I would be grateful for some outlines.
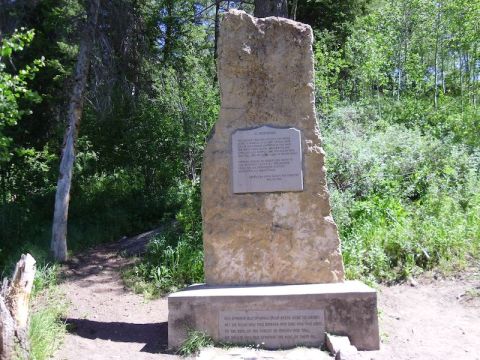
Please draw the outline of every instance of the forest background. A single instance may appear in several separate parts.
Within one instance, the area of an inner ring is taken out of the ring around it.
[[[480,1],[458,0],[307,0],[289,1],[289,17],[310,24],[315,31],[316,95],[319,123],[327,156],[328,178],[334,217],[339,227],[347,277],[373,281],[394,282],[430,269],[455,270],[478,258],[480,245],[480,23]],[[242,1],[172,0],[117,0],[101,2],[90,60],[91,65],[77,145],[68,222],[68,245],[71,252],[164,225],[166,230],[150,243],[146,256],[126,273],[126,280],[138,290],[150,293],[166,292],[203,278],[199,179],[204,145],[219,112],[219,95],[215,66],[219,18],[229,8],[240,8],[252,14],[253,5]],[[0,0],[0,266],[7,275],[21,252],[31,252],[40,264],[48,264],[56,184],[69,100],[82,29],[88,16],[85,3],[79,0]]]

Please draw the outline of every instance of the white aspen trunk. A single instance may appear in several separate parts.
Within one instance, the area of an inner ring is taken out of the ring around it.
[[[292,12],[291,10],[291,15],[292,19],[296,21],[296,16],[298,4],[298,0],[294,0],[293,3]]]
[[[439,37],[439,31],[440,23],[441,9],[438,7],[442,6],[440,4],[436,6],[438,6],[436,20],[436,28],[435,49],[435,63],[434,68],[435,66],[434,85],[434,105],[436,109],[438,106],[438,59]]]
[[[75,71],[74,83],[70,100],[67,118],[68,125],[65,133],[64,144],[62,151],[57,188],[55,199],[55,205],[52,230],[51,250],[56,261],[67,261],[67,227],[70,192],[75,154],[75,148],[84,102],[84,94],[86,86],[90,64],[91,51],[93,46],[94,36],[97,23],[99,6],[100,0],[90,0],[89,12],[86,26],[80,42],[80,46]]]
[[[263,17],[274,16],[288,18],[288,13],[287,0],[255,0],[254,3],[255,8],[254,9],[254,16],[259,18]]]
[[[474,48],[472,56],[472,66],[471,66],[473,74],[472,75],[472,104],[475,110],[477,106],[477,98],[478,92],[477,94],[478,84],[479,82],[477,78],[478,78],[478,70],[477,61],[479,61],[478,52],[478,42],[475,42]],[[477,34],[478,32],[478,24],[477,22],[476,28]]]
[[[446,94],[446,90],[445,71],[445,66],[444,61],[445,63],[445,57],[443,43],[441,42],[440,52],[441,62],[441,68],[442,86],[442,91],[444,95]]]
[[[397,101],[401,100],[400,99],[401,82],[401,75],[402,69],[401,71],[400,64],[401,60],[399,59],[398,77],[398,86],[397,97]]]
[[[463,87],[463,77],[464,69],[463,71],[464,66],[463,64],[464,60],[463,53],[464,52],[460,51],[460,66],[459,64],[460,72],[460,99],[462,115],[463,115],[464,111],[463,100],[463,92],[464,94]]]
[[[215,9],[214,30],[214,59],[216,63],[218,56],[218,43],[220,24],[220,19],[219,15],[220,7],[220,1],[222,0],[215,0]],[[217,76],[215,71],[215,77]],[[216,78],[215,81],[217,80]]]

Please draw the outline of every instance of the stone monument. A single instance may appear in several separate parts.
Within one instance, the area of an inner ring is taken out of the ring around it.
[[[203,330],[216,340],[244,344],[263,343],[266,348],[283,348],[299,345],[322,346],[326,332],[347,336],[358,349],[373,350],[379,348],[376,291],[359,282],[345,282],[338,232],[331,214],[324,164],[324,156],[316,123],[314,90],[313,39],[312,30],[308,25],[277,17],[257,19],[241,11],[232,10],[223,17],[218,48],[218,72],[221,94],[220,116],[205,150],[202,172],[202,209],[206,284],[193,286],[169,296],[169,347],[176,348],[186,337],[189,329]]]

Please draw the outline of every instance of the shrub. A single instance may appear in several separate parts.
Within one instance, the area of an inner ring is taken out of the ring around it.
[[[198,182],[185,181],[178,184],[175,194],[180,206],[176,216],[176,222],[172,224],[161,234],[152,239],[148,246],[146,254],[142,260],[124,273],[125,282],[137,292],[143,292],[147,297],[171,292],[190,284],[203,281],[203,256],[200,205],[200,187]]]
[[[479,227],[480,163],[478,153],[467,146],[446,139],[442,140],[422,132],[419,128],[385,122],[381,117],[373,117],[369,123],[370,112],[364,108],[347,107],[339,109],[328,117],[323,124],[329,181],[332,197],[333,213],[340,230],[347,277],[389,281],[397,280],[441,264],[460,265],[471,255],[478,254],[480,238]]]

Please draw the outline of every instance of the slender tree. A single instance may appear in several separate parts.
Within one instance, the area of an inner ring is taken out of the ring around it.
[[[255,0],[254,5],[255,5],[254,16],[257,17],[265,17],[272,16],[283,17],[287,18],[288,16],[287,0]]]
[[[88,6],[88,11],[87,20],[81,37],[74,77],[74,82],[69,103],[67,118],[67,128],[65,134],[60,164],[59,175],[57,185],[52,231],[51,250],[55,259],[59,261],[63,261],[67,260],[67,226],[68,214],[73,168],[75,157],[75,148],[84,102],[84,96],[91,60],[91,56],[97,23],[98,15],[100,4],[100,0],[90,0]]]

